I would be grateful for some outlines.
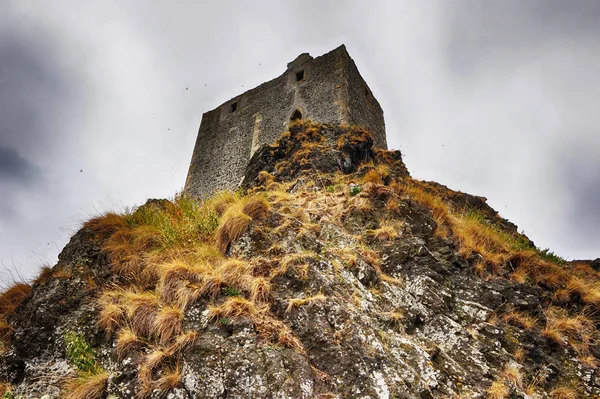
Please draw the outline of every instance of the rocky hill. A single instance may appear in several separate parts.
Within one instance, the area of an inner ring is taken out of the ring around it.
[[[487,205],[484,198],[453,191],[439,184],[412,180],[398,151],[374,150],[371,135],[360,129],[302,122],[292,125],[274,145],[261,148],[251,159],[239,192],[221,192],[201,203],[180,195],[171,200],[154,200],[121,215],[110,213],[88,221],[71,239],[54,267],[45,269],[32,284],[17,284],[0,296],[1,374],[5,398],[55,398],[84,399],[111,398],[380,398],[547,398],[560,399],[600,397],[599,347],[600,261],[566,262],[548,251],[542,251]]]

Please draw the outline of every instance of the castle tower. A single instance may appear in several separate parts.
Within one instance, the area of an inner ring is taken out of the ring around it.
[[[335,124],[354,124],[371,130],[377,147],[387,148],[383,111],[349,55],[344,45],[315,59],[305,52],[288,64],[285,72],[278,77],[231,99],[213,110],[203,114],[184,190],[188,194],[204,197],[218,190],[235,189],[243,176],[245,168],[253,153],[262,145],[273,143],[294,119],[310,119],[316,122]]]

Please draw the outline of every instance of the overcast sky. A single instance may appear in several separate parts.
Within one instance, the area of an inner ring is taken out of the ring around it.
[[[169,197],[182,188],[202,114],[243,91],[282,74],[287,63],[304,51],[316,57],[344,43],[384,110],[389,147],[401,150],[413,177],[441,182],[451,188],[487,197],[490,204],[522,229],[539,247],[548,247],[567,259],[600,257],[600,1],[527,0],[477,1],[215,1],[54,1],[2,0],[0,4],[0,241],[1,279],[10,280],[8,269],[28,279],[45,263],[54,264],[59,251],[86,218],[99,212],[143,203],[148,197]]]

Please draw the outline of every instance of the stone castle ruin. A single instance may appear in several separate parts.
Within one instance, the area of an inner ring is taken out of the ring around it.
[[[288,64],[285,72],[276,78],[235,97],[216,108],[203,114],[184,189],[186,193],[203,198],[218,190],[235,189],[242,179],[246,165],[254,153],[260,146],[273,143],[293,120],[308,119],[321,123],[358,125],[371,131],[376,147],[387,148],[383,110],[359,72],[354,62],[343,45],[315,59],[305,52]]]

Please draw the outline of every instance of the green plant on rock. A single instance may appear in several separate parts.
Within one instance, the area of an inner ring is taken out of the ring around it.
[[[354,185],[350,187],[350,194],[351,196],[355,196],[361,192],[362,191],[361,186],[357,185]]]
[[[240,296],[241,294],[239,290],[235,288],[228,286],[227,286],[223,288],[223,293],[227,296],[233,297],[236,296]]]
[[[552,252],[549,248],[545,248],[547,249],[540,250],[538,251],[538,255],[545,260],[558,264],[565,264],[566,260]]]
[[[70,364],[71,364],[80,372],[92,374],[99,374],[103,372],[102,367],[96,362],[94,351],[83,335],[73,332],[67,332],[64,337],[67,358]]]

